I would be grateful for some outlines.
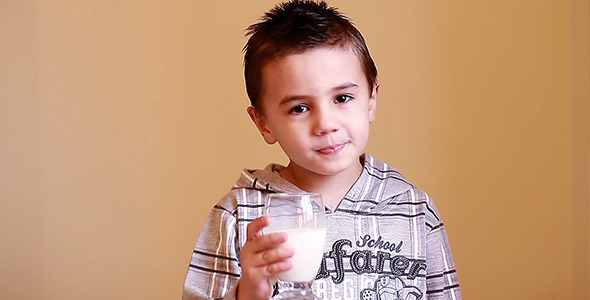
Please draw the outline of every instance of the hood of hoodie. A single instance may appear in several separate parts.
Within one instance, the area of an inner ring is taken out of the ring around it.
[[[370,205],[364,205],[367,209],[374,208],[383,204],[395,201],[395,197],[406,192],[415,186],[406,180],[401,173],[392,167],[376,159],[368,154],[364,154],[361,158],[363,165],[363,171],[357,180],[349,190],[344,198],[349,203],[359,203],[371,198]],[[306,192],[280,176],[279,173],[286,167],[278,164],[270,164],[261,170],[253,170],[247,169],[243,170],[241,176],[233,187],[233,189],[241,189],[239,188],[253,189],[273,193],[299,193]],[[380,181],[381,184],[371,184],[371,181]],[[346,204],[343,208],[342,204],[339,208],[346,209]],[[378,195],[378,197],[373,196],[369,197],[366,195]],[[357,204],[356,209],[360,208]],[[376,202],[375,199],[381,199]]]

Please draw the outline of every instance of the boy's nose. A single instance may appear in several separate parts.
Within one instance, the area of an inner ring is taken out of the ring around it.
[[[336,116],[333,112],[328,109],[315,109],[315,113],[313,133],[316,135],[324,135],[331,132],[338,131],[339,127]]]

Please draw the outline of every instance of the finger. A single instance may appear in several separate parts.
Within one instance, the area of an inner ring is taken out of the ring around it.
[[[247,241],[242,250],[242,255],[252,255],[261,254],[262,252],[278,248],[287,240],[288,236],[286,233],[282,232],[269,233],[271,234],[262,235]]]
[[[272,264],[278,262],[287,260],[295,255],[295,250],[292,248],[280,247],[282,248],[276,248],[269,250],[261,252],[260,253],[260,261],[261,261],[260,265],[268,264]]]
[[[261,230],[262,232],[262,229],[270,224],[270,217],[268,216],[264,216],[256,219],[251,222],[247,227],[247,238],[248,240],[252,240],[261,235],[262,235]]]
[[[295,253],[294,249],[290,248],[276,248],[274,249],[266,250],[249,257],[242,265],[244,270],[245,269],[251,270],[255,269],[262,270],[262,276],[266,277],[275,275],[268,273],[269,268],[275,272],[282,272],[284,268],[282,263],[287,262]],[[269,267],[275,264],[277,264],[275,267]]]
[[[293,262],[290,260],[281,260],[271,263],[267,263],[257,266],[251,266],[248,268],[244,268],[242,273],[243,277],[254,278],[261,278],[270,279],[275,277],[279,273],[290,270],[293,266]]]
[[[285,242],[286,242],[288,238],[288,234],[285,232],[274,232],[272,233],[264,234],[258,238],[258,242],[264,247],[269,248],[274,248],[279,246]]]
[[[269,264],[266,267],[266,271],[268,274],[268,276],[275,276],[279,273],[287,271],[293,268],[293,262],[289,260],[283,260],[285,261],[280,261],[275,263]]]

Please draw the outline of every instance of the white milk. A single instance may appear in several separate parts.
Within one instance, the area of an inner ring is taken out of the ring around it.
[[[318,272],[323,255],[326,232],[326,228],[299,228],[285,231],[288,235],[288,240],[280,246],[282,247],[293,248],[295,252],[294,256],[290,259],[293,263],[293,269],[278,274],[277,276],[281,281],[298,282],[310,282],[314,280]]]

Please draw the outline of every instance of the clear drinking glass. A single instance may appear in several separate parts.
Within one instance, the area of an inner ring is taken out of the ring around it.
[[[309,193],[307,194],[269,194],[266,199],[265,214],[271,216],[271,224],[264,229],[264,234],[276,232],[284,232],[288,233],[288,239],[281,247],[295,248],[295,255],[290,259],[293,263],[293,269],[278,274],[278,294],[271,299],[318,299],[312,292],[311,285],[319,269],[323,255],[326,231],[325,211],[321,195]]]

